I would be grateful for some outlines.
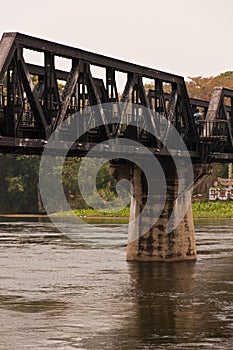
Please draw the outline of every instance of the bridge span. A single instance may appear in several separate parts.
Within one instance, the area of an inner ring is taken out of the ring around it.
[[[4,33],[0,43],[0,153],[41,154],[51,138],[56,139],[56,153],[70,140],[74,140],[68,150],[68,156],[84,157],[97,145],[110,140],[118,140],[125,148],[125,153],[135,152],[123,142],[129,140],[139,143],[142,147],[141,157],[146,146],[160,163],[166,178],[166,196],[163,209],[158,219],[147,231],[143,233],[143,226],[150,216],[157,212],[157,208],[161,202],[159,179],[154,179],[153,186],[158,189],[146,214],[136,219],[146,205],[148,198],[148,185],[143,170],[133,163],[116,156],[112,159],[111,172],[118,179],[127,178],[134,187],[131,203],[131,220],[133,224],[129,226],[129,233],[136,238],[128,242],[127,259],[142,261],[163,261],[196,260],[196,251],[193,221],[190,201],[180,222],[168,232],[167,228],[172,216],[175,222],[176,213],[183,210],[183,206],[178,203],[180,181],[184,182],[187,175],[184,170],[180,180],[177,172],[174,155],[183,161],[188,156],[192,162],[195,186],[205,176],[209,175],[211,163],[233,162],[233,90],[216,87],[213,91],[210,101],[203,101],[189,98],[183,77],[115,59],[94,53],[18,33]],[[178,144],[174,144],[174,128],[179,135],[188,152],[182,154]],[[204,118],[196,125],[193,117],[194,111],[198,106],[202,111]]]

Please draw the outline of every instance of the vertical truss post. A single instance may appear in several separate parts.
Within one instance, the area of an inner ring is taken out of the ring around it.
[[[233,135],[233,97],[231,97],[231,108],[230,113],[231,127],[231,131]]]
[[[143,83],[142,77],[140,76],[139,75],[137,79],[138,91],[138,97],[140,98],[141,104],[145,107],[144,111],[145,113],[146,123],[148,127],[149,130],[153,130],[154,132],[158,134],[159,130],[158,129],[158,125],[156,125],[155,121],[155,117],[152,112],[151,109],[150,102],[146,93]],[[150,136],[151,146],[154,147],[155,145],[157,149],[160,149],[161,147],[160,141],[157,138],[156,143],[156,145],[155,144],[155,139],[151,134]]]
[[[108,99],[109,102],[114,102],[114,91],[115,75],[115,71],[110,67],[109,69],[109,66],[106,70],[106,87]]]
[[[49,52],[45,52],[44,54],[45,60],[45,66],[44,71],[45,69],[44,80],[44,92],[43,96],[44,102],[44,109],[46,118],[48,125],[54,124],[53,123],[53,118],[55,118],[58,110],[60,110],[60,101],[57,83],[54,61],[54,55]]]
[[[4,110],[4,101],[3,90],[3,86],[4,85],[0,84],[0,117],[2,117]]]
[[[135,75],[132,73],[128,73],[128,76],[126,84],[120,101],[121,104],[119,114],[119,121],[115,128],[114,137],[115,137],[119,134],[120,130],[120,124],[123,122],[124,116],[127,110],[129,101],[130,100],[130,96],[132,93],[134,87],[135,81]]]
[[[155,99],[157,100],[156,103],[156,111],[160,113],[164,113],[166,114],[165,98],[164,97],[162,81],[159,79],[155,79]]]
[[[12,64],[8,67],[7,74],[7,98],[6,117],[6,132],[7,136],[15,136],[15,118],[14,111],[15,89],[15,80],[14,82],[15,76],[15,65],[13,61],[12,60]]]
[[[97,105],[97,109],[96,110],[98,115],[97,116],[101,123],[100,129],[102,134],[103,139],[109,139],[110,137],[110,132],[107,119],[103,109],[101,99],[99,95],[98,91],[91,73],[89,64],[85,64],[85,73],[87,85],[88,93],[89,95],[93,105]]]
[[[118,92],[116,82],[116,70],[111,67],[107,67],[106,70],[106,86],[108,98],[108,101],[113,103],[112,110],[109,110],[109,113],[111,113],[116,122],[116,124],[115,122],[113,127],[113,125],[109,125],[110,131],[114,136],[116,130],[117,124],[118,121],[119,123],[119,120],[121,113],[120,109]]]

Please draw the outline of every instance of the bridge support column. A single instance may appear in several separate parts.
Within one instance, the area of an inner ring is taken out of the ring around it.
[[[132,164],[128,166],[128,179],[132,182],[134,190],[131,202],[130,212],[129,235],[126,258],[129,261],[162,261],[167,262],[191,260],[196,260],[196,251],[194,227],[192,214],[191,199],[187,211],[178,226],[171,232],[167,233],[166,228],[171,214],[174,208],[174,204],[178,187],[178,181],[172,169],[164,169],[167,185],[167,194],[165,204],[159,219],[153,223],[149,230],[144,233],[144,223],[151,220],[151,212],[155,212],[155,219],[161,203],[165,200],[160,196],[161,184],[155,179],[153,186],[156,186],[157,190],[152,202],[151,206],[147,212],[150,213],[150,217],[145,215],[139,217],[144,204],[145,206],[147,195],[147,187],[145,178],[141,170],[136,166]],[[116,177],[118,179],[126,177],[127,169],[126,165],[118,165]],[[176,207],[177,211],[184,209],[182,205]]]

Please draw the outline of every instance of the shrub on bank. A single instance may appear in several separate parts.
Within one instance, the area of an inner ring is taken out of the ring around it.
[[[233,218],[233,201],[216,201],[212,202],[207,200],[206,202],[196,202],[192,203],[193,214],[194,218]],[[109,210],[97,210],[89,208],[90,209],[77,209],[73,211],[77,216],[88,217],[129,217],[130,211],[130,207],[126,207],[121,210],[116,209],[111,211]],[[65,215],[65,216],[69,215],[69,212],[61,212],[54,215],[62,216]]]
[[[233,201],[228,200],[230,201],[216,201],[196,202],[192,203],[193,213],[194,218],[233,218]]]

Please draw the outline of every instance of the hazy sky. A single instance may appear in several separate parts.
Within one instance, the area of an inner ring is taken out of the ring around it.
[[[16,31],[51,40],[140,64],[187,77],[200,75],[209,76],[233,69],[233,0],[227,0],[145,0],[141,1],[135,0],[119,0],[115,1],[107,0],[62,0],[43,0],[37,1],[21,0],[19,1],[2,1],[0,27],[1,34],[7,31]]]

